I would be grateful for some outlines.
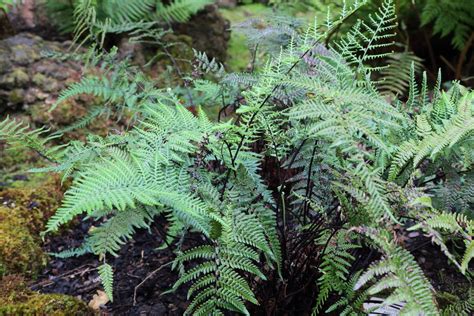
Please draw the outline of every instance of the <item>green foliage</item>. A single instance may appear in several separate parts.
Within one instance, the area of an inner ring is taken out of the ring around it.
[[[16,121],[8,117],[0,122],[0,139],[5,141],[16,147],[25,147],[34,151],[44,158],[45,158],[53,162],[59,158],[61,147],[53,147],[49,148],[45,145],[56,137],[55,135],[44,138],[41,135],[48,133],[49,130],[44,128],[29,130],[29,126],[21,122]]]
[[[427,0],[421,3],[423,3],[421,18],[422,26],[433,22],[433,30],[435,34],[439,34],[441,37],[452,36],[452,42],[453,46],[460,50],[463,49],[474,28],[474,13],[472,9],[472,2],[468,0]]]
[[[99,29],[104,32],[113,33],[120,33],[129,31],[135,28],[138,23],[143,25],[142,22],[158,22],[162,23],[185,22],[194,14],[205,6],[213,2],[210,0],[174,0],[165,5],[162,1],[156,0],[143,0],[139,1],[117,0],[103,0],[95,1],[87,0],[59,1],[56,0],[52,1],[47,1],[46,5],[51,16],[59,27],[61,32],[73,32],[77,35],[84,35],[85,29],[94,28]]]
[[[197,52],[194,76],[215,73],[216,81],[201,78],[190,80],[205,102],[223,101],[223,106],[234,104],[236,120],[212,122],[199,107],[194,114],[183,106],[183,101],[170,89],[164,91],[156,88],[155,82],[125,62],[115,62],[114,52],[91,59],[101,62],[101,73],[83,79],[62,93],[58,103],[83,93],[96,96],[104,103],[98,110],[113,113],[131,111],[135,119],[125,132],[101,137],[90,135],[86,143],[72,142],[59,153],[57,163],[42,170],[61,172],[74,178],[61,206],[47,224],[47,232],[53,232],[82,213],[103,223],[90,233],[82,247],[57,254],[62,257],[92,252],[104,260],[99,272],[107,294],[112,297],[113,269],[104,261],[110,255],[116,256],[122,246],[138,228],[148,228],[159,214],[169,221],[167,243],[176,243],[176,257],[172,266],[180,275],[170,292],[190,282],[188,315],[222,315],[229,311],[250,315],[249,303],[259,304],[255,287],[267,279],[283,279],[299,268],[316,269],[312,275],[319,291],[315,299],[314,313],[328,312],[352,315],[370,312],[363,304],[376,296],[381,300],[373,309],[399,304],[404,315],[440,315],[432,286],[403,240],[410,237],[405,231],[424,231],[463,274],[470,275],[469,266],[474,254],[472,221],[466,214],[472,207],[472,189],[458,190],[458,185],[472,182],[473,92],[456,83],[451,90],[429,93],[426,74],[419,89],[415,77],[416,59],[406,56],[411,68],[396,78],[379,61],[387,57],[396,22],[392,0],[385,0],[380,8],[364,22],[359,20],[347,34],[330,42],[331,36],[364,3],[342,8],[340,16],[321,25],[316,23],[305,29],[288,19],[278,18],[276,26],[253,32],[259,26],[252,22],[246,26],[252,43],[267,41],[260,46],[266,61],[255,63],[254,73],[228,74],[218,63]],[[30,136],[36,140],[41,131],[24,134],[25,128],[8,120],[0,124],[0,138],[28,145]],[[388,76],[389,92],[396,94],[409,87],[407,102],[389,100],[376,88],[384,87],[373,78]],[[372,247],[381,256],[369,265],[358,265],[359,249]],[[203,242],[190,248],[183,246],[189,232],[202,235]],[[452,241],[462,241],[462,254],[449,248]],[[459,199],[437,201],[457,190]],[[290,261],[296,255],[291,251],[306,255],[306,260]],[[309,246],[318,253],[305,253]]]
[[[410,78],[413,78],[413,75],[419,72],[423,69],[422,63],[422,59],[418,57],[408,50],[400,53],[393,53],[387,57],[387,63],[388,67],[384,69],[380,72],[382,78],[378,87],[382,93],[395,96],[404,96],[408,89],[409,88]],[[411,73],[412,63],[414,67],[414,74]]]
[[[393,292],[385,299],[381,305],[388,305],[402,302],[406,302],[403,308],[400,312],[407,315],[424,313],[432,315],[437,314],[437,310],[431,290],[431,286],[418,265],[413,255],[406,250],[398,246],[390,240],[388,232],[372,229],[363,229],[363,233],[367,234],[374,242],[382,252],[383,256],[382,259],[372,264],[360,278],[356,286],[357,289],[363,286],[368,282],[376,280],[368,290],[368,295],[376,295],[383,291],[393,289]]]
[[[329,241],[327,236],[321,236],[319,244],[323,245],[327,243],[328,245],[324,253],[321,264],[319,268],[321,271],[321,276],[318,280],[319,291],[316,299],[316,303],[313,310],[313,314],[317,314],[318,312],[327,300],[330,293],[335,293],[352,290],[355,284],[352,283],[358,280],[356,279],[348,280],[349,270],[353,262],[354,258],[350,251],[359,247],[357,244],[351,242],[345,232],[340,232],[334,237],[335,241],[334,242],[330,236]],[[343,304],[334,303],[334,307],[330,307],[327,312],[338,307]],[[347,306],[356,304],[349,304],[346,302],[342,305]],[[349,283],[351,287],[347,287]]]
[[[405,130],[404,135],[405,140],[400,145],[395,154],[393,163],[390,168],[389,179],[395,180],[404,167],[416,168],[428,156],[434,163],[440,155],[445,160],[455,156],[459,157],[464,165],[468,167],[471,163],[472,154],[468,148],[472,148],[472,134],[474,125],[473,106],[474,94],[471,92],[462,94],[458,85],[447,93],[443,92],[430,103],[425,104],[426,94],[419,95],[416,83],[412,83],[410,89],[410,96],[406,106],[412,108],[417,107],[422,108],[422,112],[414,117]],[[427,91],[424,83],[421,91]],[[406,166],[411,162],[412,166]]]
[[[474,292],[472,288],[461,298],[454,296],[450,304],[443,309],[442,314],[444,316],[457,315],[461,315],[463,316],[472,314],[474,310]]]
[[[438,214],[430,214],[428,217],[418,224],[409,228],[412,230],[422,228],[425,232],[431,236],[433,243],[438,244],[447,257],[456,265],[463,274],[467,273],[469,263],[474,256],[474,243],[472,239],[474,234],[474,221],[470,220],[463,214],[443,213]],[[458,262],[453,254],[451,254],[445,244],[444,235],[447,233],[454,236],[463,239],[465,244],[465,251],[460,264]]]
[[[8,12],[11,7],[12,6],[14,5],[14,1],[12,0],[1,0],[0,3],[0,10],[3,10],[4,12]]]
[[[100,266],[99,265],[98,271],[100,278],[104,286],[104,288],[105,292],[111,301],[113,301],[112,291],[113,283],[113,272],[112,268],[109,264],[105,263]]]
[[[381,6],[378,11],[368,16],[368,23],[360,19],[355,25],[337,46],[343,58],[351,65],[364,69],[367,74],[374,71],[379,71],[386,67],[368,67],[368,62],[388,56],[390,52],[380,52],[380,50],[388,48],[395,43],[388,40],[395,36],[394,30],[397,26],[396,22],[395,7],[391,1],[383,1]]]

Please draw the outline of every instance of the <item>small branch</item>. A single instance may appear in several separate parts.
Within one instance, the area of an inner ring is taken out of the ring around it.
[[[167,263],[162,265],[153,271],[144,278],[134,289],[133,302],[133,306],[137,305],[136,304],[137,291],[146,281],[152,277],[158,272],[165,267],[169,266],[172,263],[170,262]]]
[[[456,69],[455,68],[444,56],[440,55],[440,59],[446,64],[451,71],[456,72]]]
[[[458,60],[457,66],[455,71],[456,75],[456,79],[460,80],[462,75],[462,67],[464,63],[468,52],[474,40],[474,32],[472,32],[468,40],[464,46],[462,51]]]

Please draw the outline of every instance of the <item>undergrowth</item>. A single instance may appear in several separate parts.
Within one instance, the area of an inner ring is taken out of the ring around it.
[[[330,312],[353,315],[396,305],[404,315],[438,315],[446,312],[437,304],[434,288],[409,247],[410,232],[422,233],[438,246],[452,264],[469,280],[473,276],[469,264],[474,255],[473,186],[474,92],[456,82],[447,92],[441,89],[441,77],[432,89],[425,74],[417,81],[414,62],[400,78],[389,68],[396,22],[395,9],[392,0],[385,0],[380,7],[364,20],[358,20],[343,37],[326,42],[366,1],[343,7],[340,15],[306,27],[287,18],[276,18],[264,28],[252,21],[242,26],[249,36],[249,44],[262,52],[263,60],[255,60],[250,73],[228,73],[215,61],[197,52],[195,70],[189,80],[202,105],[193,113],[186,108],[175,89],[158,89],[151,78],[95,45],[85,56],[95,56],[102,72],[85,77],[62,93],[58,102],[86,93],[102,98],[103,104],[88,120],[107,112],[131,111],[134,123],[126,132],[105,137],[89,135],[87,142],[74,141],[60,146],[49,145],[56,134],[43,138],[47,130],[28,131],[24,124],[7,119],[0,123],[0,137],[17,146],[28,146],[52,164],[36,171],[58,172],[74,180],[55,215],[48,221],[46,233],[55,232],[78,215],[105,221],[91,232],[82,246],[56,255],[63,257],[94,253],[102,263],[99,273],[108,296],[113,300],[113,268],[108,262],[139,228],[147,228],[159,214],[168,220],[167,242],[173,244],[176,256],[172,266],[180,276],[170,292],[189,282],[187,315],[223,315],[227,310],[250,315],[250,306],[260,304],[258,290],[268,280],[276,291],[284,285],[287,291],[276,307],[279,312],[298,297],[288,293],[295,284],[312,284],[313,291],[303,291],[315,314]],[[222,101],[222,113],[230,106],[236,111],[231,117],[210,121],[202,107]],[[190,232],[203,235],[203,243],[191,249],[182,248],[183,242]],[[367,257],[370,262],[360,264],[360,260],[369,249],[379,255]],[[472,304],[453,307],[466,314],[472,312]],[[375,297],[381,299],[368,307],[365,303]],[[406,89],[409,96],[398,101]],[[134,26],[134,32],[144,31]]]

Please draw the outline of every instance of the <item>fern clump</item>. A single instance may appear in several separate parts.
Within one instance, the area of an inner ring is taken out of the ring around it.
[[[173,268],[180,276],[170,291],[190,282],[188,315],[221,315],[229,311],[249,315],[253,305],[260,305],[258,286],[267,280],[286,287],[292,278],[311,270],[309,281],[318,292],[305,300],[314,300],[313,313],[329,312],[355,314],[395,305],[408,315],[440,315],[433,287],[406,243],[411,230],[426,234],[458,269],[461,275],[470,275],[469,264],[473,256],[473,226],[468,214],[472,207],[472,189],[457,190],[458,186],[472,181],[473,92],[456,82],[449,91],[440,91],[440,79],[430,94],[426,74],[419,87],[413,62],[408,79],[389,88],[376,78],[390,74],[383,63],[389,59],[396,23],[394,1],[386,0],[366,21],[359,20],[348,33],[331,41],[331,35],[366,2],[356,2],[352,7],[344,6],[339,17],[306,27],[279,19],[269,42],[261,47],[265,62],[255,62],[256,72],[231,75],[220,65],[199,52],[190,86],[201,95],[204,105],[222,100],[224,112],[231,104],[235,109],[235,119],[211,121],[200,106],[193,115],[177,91],[158,89],[152,80],[125,63],[102,62],[103,73],[72,85],[61,96],[59,101],[84,93],[99,96],[105,104],[97,111],[132,111],[134,120],[124,133],[101,137],[90,135],[87,142],[73,142],[55,152],[55,163],[41,171],[57,171],[74,180],[65,194],[62,205],[48,222],[46,232],[54,232],[77,216],[103,220],[103,224],[92,231],[82,247],[57,254],[63,257],[91,252],[102,260],[99,273],[107,294],[113,297],[113,268],[108,262],[137,229],[150,227],[156,217],[163,216],[169,223],[167,242],[176,244]],[[8,120],[0,124],[0,137],[46,153],[47,143],[40,138],[42,130],[27,132],[15,123]],[[202,235],[202,243],[188,249],[183,242],[190,232]],[[409,94],[405,101],[386,99],[387,90],[395,96],[403,94],[406,88]],[[256,30],[249,41],[268,38],[268,31]],[[449,247],[451,240],[464,245],[455,252]],[[368,308],[366,302],[376,299],[378,303]],[[456,190],[453,200],[443,199]],[[367,257],[361,250],[372,249]],[[293,299],[289,293],[285,300]]]
[[[150,0],[135,1],[113,0],[105,0],[93,1],[87,0],[61,1],[46,1],[46,6],[50,15],[55,21],[62,32],[71,32],[84,29],[85,27],[102,26],[110,29],[114,28],[117,29],[126,25],[142,21],[148,21],[150,22],[159,21],[167,23],[176,22],[186,22],[194,14],[207,5],[212,3],[212,1],[206,0],[175,0],[166,2]],[[92,17],[92,22],[96,25],[86,25]]]

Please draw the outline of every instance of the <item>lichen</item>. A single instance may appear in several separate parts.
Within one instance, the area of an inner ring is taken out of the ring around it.
[[[27,287],[23,278],[18,276],[9,276],[0,279],[0,315],[93,315],[92,311],[87,307],[85,303],[71,296],[60,294],[43,294],[32,291]]]

